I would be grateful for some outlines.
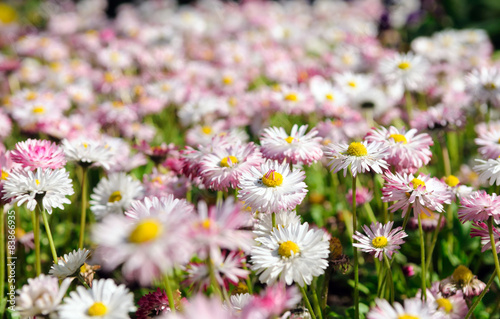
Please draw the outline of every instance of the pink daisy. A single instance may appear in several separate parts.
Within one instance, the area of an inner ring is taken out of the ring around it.
[[[476,191],[467,196],[460,198],[460,207],[458,211],[458,217],[463,224],[466,221],[474,221],[483,222],[487,220],[492,215],[496,222],[500,221],[500,198],[495,194],[490,195],[483,191]]]
[[[439,289],[439,282],[434,282],[431,289],[427,289],[427,302],[433,305],[437,310],[437,314],[439,318],[448,319],[460,319],[465,318],[468,311],[468,307],[466,302],[461,291],[457,291],[456,295],[448,296],[444,296]],[[417,298],[419,295],[417,293]]]
[[[138,302],[139,307],[135,315],[136,315],[137,319],[150,319],[151,316],[155,317],[160,315],[164,313],[168,313],[172,310],[170,310],[168,298],[165,292],[158,287],[157,290],[141,297]],[[174,297],[175,306],[176,310],[180,305],[180,292],[178,289]]]
[[[432,178],[427,175],[420,175],[416,178],[411,174],[403,174],[387,172],[383,177],[386,182],[382,190],[383,195],[382,200],[385,202],[396,202],[389,208],[392,213],[401,208],[403,218],[411,207],[416,218],[422,212],[429,216],[431,211],[444,212],[443,204],[451,204],[451,197],[446,185],[437,178]]]
[[[476,129],[478,136],[474,141],[479,147],[478,151],[484,158],[489,159],[497,159],[500,155],[500,122],[497,121],[489,124],[488,126],[482,124],[482,128],[479,124]]]
[[[200,164],[200,173],[207,187],[219,191],[227,191],[228,188],[237,188],[239,184],[242,175],[250,170],[251,167],[257,167],[261,165],[263,161],[261,154],[256,145],[252,143],[244,145],[238,142],[227,147],[215,147],[214,151],[202,157]]]
[[[318,131],[314,128],[306,134],[307,124],[299,127],[296,123],[292,128],[290,135],[289,136],[283,128],[273,127],[265,129],[261,138],[261,149],[264,156],[269,159],[281,161],[285,160],[290,163],[295,164],[301,164],[308,165],[319,160],[323,156],[323,152],[321,148],[321,137],[317,137]]]
[[[279,282],[275,284],[267,286],[264,292],[259,296],[254,297],[242,310],[241,314],[241,318],[263,318],[278,317],[286,310],[293,308],[302,298],[298,289],[295,285],[286,287],[284,283]]]
[[[370,253],[380,260],[383,260],[384,253],[389,258],[391,258],[393,253],[397,251],[404,242],[403,238],[409,236],[402,230],[402,226],[392,229],[394,222],[390,222],[386,224],[376,223],[372,223],[369,227],[365,225],[363,226],[366,236],[358,231],[356,231],[352,238],[358,241],[352,245],[359,248],[364,252]]]
[[[391,165],[395,167],[397,172],[414,173],[421,167],[429,163],[432,155],[430,148],[433,144],[432,138],[427,133],[417,134],[417,129],[412,129],[407,132],[403,129],[400,131],[393,126],[388,129],[382,127],[379,129],[372,129],[365,138],[366,141],[371,142],[380,142],[389,146],[387,154],[384,159]]]
[[[39,167],[42,168],[58,169],[63,167],[66,163],[65,156],[63,149],[58,146],[54,143],[47,140],[42,140],[28,139],[28,140],[16,143],[16,149],[11,152],[11,159],[16,163],[21,164],[22,167],[34,170]]]
[[[473,222],[473,227],[471,230],[470,236],[473,238],[476,237],[481,237],[482,252],[492,248],[489,232],[488,225],[483,222]],[[500,229],[496,227],[492,227],[493,235],[497,251],[500,251]]]
[[[372,192],[367,188],[362,186],[357,188],[356,195],[356,201],[357,205],[362,205],[366,203],[369,203],[373,198],[373,192]],[[350,188],[346,197],[348,203],[352,203],[352,187],[351,190]]]
[[[449,296],[454,295],[459,292],[462,292],[465,298],[471,298],[480,294],[485,289],[486,285],[485,283],[478,279],[476,275],[474,275],[470,269],[460,264],[454,271],[452,275],[442,280],[439,285],[439,289],[444,296]]]
[[[429,108],[425,111],[421,111],[414,115],[414,119],[411,123],[412,127],[420,131],[427,130],[454,130],[463,126],[466,122],[465,113],[461,108],[454,106],[447,106],[440,104]]]

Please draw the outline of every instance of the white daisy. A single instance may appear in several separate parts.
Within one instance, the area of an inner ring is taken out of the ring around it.
[[[244,201],[246,206],[250,207],[255,211],[266,213],[279,212],[285,210],[291,210],[301,203],[307,192],[307,185],[303,182],[305,178],[305,173],[301,170],[297,169],[290,171],[288,164],[284,163],[280,164],[276,161],[266,161],[260,168],[252,167],[249,171],[242,174],[240,182],[240,191],[237,197],[242,201]]]
[[[383,159],[387,154],[388,146],[381,143],[369,143],[364,141],[362,142],[353,142],[348,145],[344,143],[339,143],[331,144],[327,147],[326,156],[330,161],[327,166],[331,166],[331,171],[335,173],[343,169],[345,177],[348,167],[350,167],[352,175],[355,176],[359,173],[363,173],[371,170],[381,175],[383,169],[388,169],[387,162]]]
[[[46,316],[54,312],[64,296],[72,280],[68,278],[64,280],[60,287],[57,278],[41,274],[39,277],[28,279],[28,284],[24,285],[21,289],[17,291],[18,295],[16,299],[16,310],[18,311],[22,318],[32,318],[36,316]]]
[[[489,185],[494,185],[492,184],[500,185],[500,157],[495,159],[482,160],[480,159],[475,159],[479,164],[473,167],[474,171],[479,174],[478,180],[482,183],[489,182]]]
[[[340,74],[336,74],[333,79],[338,86],[345,93],[350,96],[354,96],[360,92],[364,91],[370,88],[372,84],[372,80],[369,76],[361,74],[355,74],[351,72],[345,72]]]
[[[91,210],[99,219],[108,214],[120,214],[129,208],[132,201],[142,198],[144,190],[140,182],[135,180],[124,173],[113,173],[107,178],[103,178],[94,189],[90,199]]]
[[[76,291],[72,291],[69,297],[64,298],[64,303],[58,309],[59,319],[90,319],[94,318],[111,319],[126,319],[130,318],[129,313],[135,311],[133,295],[125,285],[121,285],[117,286],[112,279],[93,280],[92,288],[86,290],[83,286],[78,286]]]
[[[299,215],[294,211],[283,211],[275,215],[275,223],[276,225],[273,229],[272,222],[272,214],[260,214],[259,218],[255,225],[253,230],[254,234],[260,237],[270,236],[271,232],[277,227],[287,227],[293,224],[301,224],[301,219]]]
[[[21,169],[15,169],[10,172],[3,186],[4,199],[13,199],[19,206],[26,202],[29,210],[33,211],[37,205],[37,200],[42,200],[43,207],[50,215],[52,212],[52,208],[56,207],[64,210],[63,204],[71,204],[70,200],[65,197],[74,193],[71,181],[69,178],[69,174],[64,168],[55,170],[38,168],[36,171],[29,171]]]
[[[328,266],[329,242],[326,238],[324,231],[309,229],[308,222],[302,225],[296,224],[285,227],[274,229],[269,237],[261,237],[256,240],[262,245],[253,247],[251,254],[252,269],[259,275],[259,279],[262,283],[271,284],[277,280],[284,281],[289,285],[295,282],[302,287],[305,285],[309,285],[314,277],[322,275]]]
[[[402,230],[402,226],[392,230],[394,222],[390,222],[386,224],[382,224],[378,222],[370,224],[370,228],[364,224],[363,229],[367,236],[364,235],[358,231],[356,231],[352,238],[359,242],[352,245],[359,248],[364,252],[372,254],[381,261],[385,253],[389,259],[396,250],[400,249],[399,245],[405,242],[401,239],[409,236]]]
[[[105,142],[91,139],[79,138],[71,141],[64,139],[61,143],[68,161],[76,161],[80,166],[92,165],[101,166],[109,170],[114,153]]]
[[[387,82],[390,84],[402,84],[405,88],[407,90],[413,91],[422,89],[428,80],[427,75],[430,64],[421,56],[410,53],[404,54],[396,54],[395,56],[386,58],[381,60],[379,66],[379,71]]]
[[[295,164],[301,164],[308,165],[319,160],[324,155],[320,144],[322,139],[321,137],[317,136],[318,132],[314,127],[309,133],[305,133],[309,125],[298,126],[296,123],[289,134],[282,128],[273,127],[267,128],[264,131],[261,138],[261,149],[263,156],[272,160],[285,161]]]
[[[83,266],[85,262],[89,257],[90,253],[90,250],[84,249],[78,249],[78,251],[74,250],[74,251],[59,258],[57,264],[52,265],[49,274],[56,277],[61,280],[67,277],[72,277],[77,276],[80,271],[81,266]]]
[[[432,319],[437,317],[431,303],[424,302],[419,298],[405,299],[403,305],[397,302],[395,302],[393,307],[386,299],[375,299],[376,307],[372,308],[367,315],[367,319]]]
[[[472,96],[474,100],[483,103],[489,102],[497,106],[500,101],[500,68],[490,67],[488,68],[484,67],[483,68],[474,70],[466,76],[466,89]]]
[[[236,294],[231,296],[230,299],[231,308],[238,312],[239,311],[240,311],[251,302],[254,297],[251,294],[247,293],[242,294],[240,293],[241,294]]]

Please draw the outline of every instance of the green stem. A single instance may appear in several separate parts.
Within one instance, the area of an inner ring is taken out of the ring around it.
[[[172,289],[170,283],[170,279],[168,275],[165,275],[164,281],[165,287],[166,292],[169,303],[169,306],[171,310],[171,312],[175,314],[176,312],[174,298]]]
[[[408,118],[408,123],[411,123],[413,114],[412,109],[412,99],[411,94],[409,91],[405,91],[405,100],[407,112]]]
[[[405,231],[407,224],[409,220],[410,216],[412,212],[409,210],[408,210],[405,215],[402,227],[402,230]]]
[[[211,256],[209,256],[206,261],[209,273],[210,279],[211,284],[213,288],[218,295],[223,301],[224,297],[222,293],[221,288],[218,283],[215,275],[215,271],[213,263],[210,257]]]
[[[478,297],[473,304],[469,308],[469,310],[465,317],[465,319],[467,319],[472,315],[474,311],[477,306],[489,289],[492,284],[494,280],[497,275],[495,271],[491,276],[485,288]]]
[[[313,299],[314,308],[316,312],[316,316],[320,319],[322,319],[323,318],[322,313],[319,302],[316,290],[316,287],[315,280],[313,280],[313,284],[312,284],[311,288]]]
[[[273,212],[272,215],[272,228],[274,229],[276,226],[276,213]]]
[[[221,207],[222,206],[223,198],[223,192],[221,191],[217,191],[216,205],[217,207]]]
[[[310,313],[312,319],[316,319],[316,317],[313,310],[310,302],[308,298],[304,287],[301,287],[299,284],[299,288],[303,296],[303,299],[306,305],[306,306]]]
[[[58,260],[57,254],[54,243],[50,228],[50,227],[45,209],[40,208],[40,209],[45,227],[47,235],[49,242],[50,247],[53,258],[55,264],[57,264]],[[42,206],[38,205],[36,205],[40,207]]]
[[[375,223],[377,222],[376,218],[369,202],[368,202],[363,205],[367,214],[369,218],[370,222]]]
[[[384,253],[383,255],[385,264],[387,269],[387,284],[390,288],[390,294],[391,298],[390,300],[391,304],[394,304],[395,293],[394,292],[394,283],[391,269],[391,265],[388,258],[386,254]]]
[[[426,269],[429,269],[432,258],[433,251],[435,247],[436,241],[437,243],[438,234],[440,230],[441,227],[440,226],[444,217],[444,214],[440,214],[440,217],[436,228],[433,233],[432,237],[431,244],[427,253],[426,260]]]
[[[87,199],[87,182],[88,176],[87,178],[88,167],[86,166],[81,166],[82,176],[81,192],[82,196],[81,201],[81,217],[79,241],[79,248],[83,249],[84,245],[84,241],[85,231],[86,221]]]
[[[441,144],[442,153],[443,161],[445,176],[447,176],[451,175],[451,165],[449,153],[447,146],[446,140],[443,137]]]
[[[40,228],[39,224],[40,224],[39,214],[35,210],[33,211],[32,212],[32,218],[34,235],[35,253],[35,262],[36,276],[39,276],[41,273],[41,268],[40,247]]]
[[[330,262],[329,265],[325,272],[324,280],[321,295],[322,300],[321,301],[321,308],[323,312],[325,308],[326,308],[328,299],[329,284],[331,277],[331,276],[333,269],[333,268]]]
[[[488,227],[490,238],[492,249],[497,277],[500,278],[500,268],[499,261],[496,248],[494,236],[493,231],[493,216],[490,216],[488,220]]]
[[[419,213],[418,216],[418,222],[420,238],[421,254],[421,284],[422,296],[422,300],[426,300],[426,271],[425,254],[425,250],[424,235],[422,227],[421,217]]]
[[[353,246],[354,260],[354,280],[355,284],[354,291],[355,315],[355,319],[359,319],[359,277],[358,262],[358,258],[357,247]],[[356,198],[356,187],[357,181],[356,176],[352,175],[352,204],[353,214],[352,219],[353,229],[352,233],[354,234],[357,229]]]
[[[246,264],[246,263],[245,259],[242,263],[242,268],[245,270],[249,271],[249,274],[247,278],[246,279],[246,284],[248,289],[248,293],[251,295],[253,294],[253,290],[252,285],[250,278],[250,275],[251,273],[248,268]]]

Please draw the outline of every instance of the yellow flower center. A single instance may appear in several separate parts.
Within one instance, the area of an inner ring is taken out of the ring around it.
[[[18,239],[22,238],[26,233],[24,230],[24,229],[18,227],[16,228],[15,229],[15,237]]]
[[[110,83],[114,81],[115,79],[114,75],[112,73],[108,72],[107,71],[104,75],[104,78],[105,82]]]
[[[85,262],[80,268],[80,273],[86,273],[88,269],[87,265],[88,266]]]
[[[286,95],[285,95],[284,99],[288,101],[292,101],[295,102],[299,100],[298,95],[295,93],[290,93]]]
[[[235,107],[237,104],[238,100],[234,97],[230,97],[228,100],[228,102],[231,107]]]
[[[325,96],[327,100],[332,101],[334,101],[334,97],[333,94],[329,94],[331,93],[327,94],[325,95],[327,96]]]
[[[451,303],[448,299],[444,298],[440,298],[436,300],[437,304],[438,304],[438,308],[442,308],[446,313],[450,313],[453,309],[453,307]]]
[[[239,163],[238,159],[234,156],[230,156],[232,155],[225,157],[221,160],[220,165],[222,167],[231,167],[235,164]]]
[[[222,80],[225,85],[230,85],[234,83],[232,82],[234,82],[232,77],[228,76],[224,76]]]
[[[91,316],[101,316],[105,315],[108,311],[107,307],[101,302],[95,302],[88,310],[88,315]]]
[[[15,9],[13,7],[3,3],[0,3],[0,22],[2,22],[2,24],[9,24],[17,20],[17,13]]]
[[[426,186],[424,181],[423,181],[419,179],[416,178],[412,179],[411,183],[414,189],[416,189],[420,186],[426,187],[424,186]]]
[[[398,64],[398,68],[402,70],[405,70],[411,67],[411,64],[409,62],[405,61],[402,62]]]
[[[40,185],[40,181],[37,179],[35,179],[35,182],[37,186]]]
[[[37,93],[32,91],[31,90],[28,94],[27,92],[26,99],[29,100],[35,100],[37,97]]]
[[[115,191],[109,196],[108,201],[110,203],[111,203],[119,201],[122,199],[122,196],[120,191]]]
[[[402,142],[403,144],[407,144],[407,140],[405,136],[401,134],[391,134],[389,137],[393,139],[396,143],[398,143]]]
[[[41,114],[45,113],[45,108],[42,106],[37,106],[32,109],[32,113],[37,114]]]
[[[346,154],[350,156],[354,156],[359,157],[368,155],[367,154],[367,150],[365,146],[362,143],[358,142],[352,142],[349,146],[346,152]]]
[[[89,147],[88,146],[88,143],[83,142],[82,144],[84,147],[85,148]]]
[[[274,170],[269,170],[262,178],[262,180],[263,184],[269,187],[275,187],[281,185],[283,181],[283,176],[279,173]]]
[[[488,83],[484,85],[484,88],[487,90],[494,90],[496,89],[496,85],[493,83]]]
[[[129,237],[130,242],[139,244],[143,243],[148,242],[158,237],[161,233],[162,227],[158,220],[154,219],[146,219],[139,223],[131,233]]]
[[[124,107],[124,103],[120,101],[113,101],[112,104],[113,108],[122,108]]]
[[[247,285],[246,285],[243,283],[239,282],[237,286],[232,292],[233,295],[240,294],[244,294],[249,292]]]
[[[1,180],[6,180],[9,175],[7,172],[2,170],[1,173]]]
[[[288,136],[290,137],[285,138],[286,142],[290,144],[293,142],[294,138],[295,137]]]
[[[375,237],[372,241],[372,245],[377,248],[383,248],[387,246],[388,242],[387,238],[384,236],[378,236],[380,237]]]
[[[203,126],[201,129],[204,134],[208,135],[212,133],[212,128],[209,126]]]
[[[407,314],[402,314],[404,315],[400,315],[399,314],[398,319],[419,319],[419,317]]]
[[[292,256],[292,252],[295,254],[299,253],[300,250],[297,244],[291,241],[288,241],[280,243],[278,250],[278,253],[280,256],[288,258]]]
[[[352,81],[350,81],[346,84],[349,84],[347,85],[353,88],[355,88],[357,86],[356,82]]]
[[[208,218],[204,220],[201,224],[202,228],[207,229],[209,229],[211,225],[211,223],[210,218],[209,220]]]
[[[460,182],[458,178],[457,177],[453,175],[449,175],[449,176],[445,178],[445,182],[448,186],[453,187],[457,186]]]
[[[473,273],[466,267],[462,265],[459,265],[454,271],[452,275],[452,279],[460,285],[468,284],[474,277]]]

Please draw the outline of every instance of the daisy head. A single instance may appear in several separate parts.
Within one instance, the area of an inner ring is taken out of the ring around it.
[[[287,227],[281,227],[273,230],[269,236],[258,238],[259,246],[254,246],[251,253],[252,270],[256,271],[259,276],[259,280],[263,283],[270,284],[278,280],[283,281],[290,285],[295,282],[301,286],[309,285],[314,277],[319,276],[323,274],[328,265],[328,258],[330,245],[328,240],[322,230],[317,230],[309,229],[309,224],[294,224]]]
[[[439,282],[433,282],[431,289],[427,289],[427,302],[433,305],[434,309],[436,309],[439,318],[452,319],[459,319],[464,318],[468,311],[468,307],[466,302],[461,291],[457,291],[453,296],[447,296],[443,295],[439,289]]]
[[[380,143],[369,143],[364,141],[362,142],[353,142],[348,145],[344,143],[337,143],[331,144],[327,147],[326,158],[331,161],[327,165],[334,174],[343,169],[345,177],[348,168],[350,167],[351,172],[354,177],[359,173],[363,173],[371,170],[379,174],[382,174],[383,170],[388,169],[387,162],[383,159],[386,155],[388,148],[389,147]]]
[[[481,237],[482,252],[487,251],[485,250],[491,249],[492,246],[489,233],[488,225],[483,222],[473,222],[473,227],[470,234],[471,237]],[[500,251],[500,230],[497,226],[492,228],[494,240],[497,251]]]
[[[455,294],[459,291],[463,292],[463,296],[467,298],[471,298],[478,295],[485,289],[486,285],[485,283],[481,281],[474,275],[470,269],[460,264],[454,271],[450,277],[446,278],[440,282],[439,287],[441,293],[445,296],[450,296]]]
[[[54,143],[47,140],[41,140],[29,139],[27,140],[16,144],[16,149],[11,152],[11,159],[15,162],[26,168],[33,170],[39,167],[44,168],[56,169],[63,168],[66,162],[63,150]]]
[[[63,204],[71,204],[70,200],[66,196],[74,194],[71,181],[69,178],[69,174],[64,168],[56,170],[37,168],[36,171],[32,171],[21,169],[12,170],[9,174],[3,186],[4,199],[11,199],[15,202],[17,202],[19,206],[26,202],[29,210],[33,211],[40,202],[43,208],[50,214],[53,208],[57,208],[64,209]]]
[[[88,166],[92,165],[105,167],[105,169],[109,169],[111,164],[113,164],[113,159],[114,153],[106,142],[92,139],[80,138],[70,141],[65,138],[62,142],[62,146],[64,150],[67,160],[76,162],[82,166]]]
[[[385,225],[377,222],[370,225],[370,227],[364,225],[363,229],[366,235],[364,235],[358,231],[356,231],[352,238],[359,242],[352,245],[359,248],[364,252],[370,253],[380,260],[383,260],[384,253],[389,258],[391,258],[393,253],[397,251],[404,242],[403,238],[409,236],[402,230],[402,226],[392,229],[394,222],[390,222]]]
[[[476,159],[475,161],[480,164],[474,166],[473,169],[475,172],[479,174],[479,182],[484,183],[488,182],[490,186],[494,184],[496,185],[500,185],[500,158],[496,158],[494,159],[490,159],[486,160]]]
[[[406,90],[420,90],[425,87],[430,64],[421,56],[411,53],[401,54],[397,53],[395,56],[382,59],[379,65],[379,72],[382,74],[386,81],[393,85],[398,84],[403,85]]]
[[[133,295],[125,285],[119,285],[118,287],[112,279],[102,279],[93,281],[92,288],[86,289],[82,286],[78,286],[76,291],[71,292],[69,296],[64,299],[64,303],[58,307],[59,318],[66,319],[78,317],[84,319],[100,318],[104,319],[123,318],[129,318],[129,313],[135,311]]]
[[[386,299],[375,299],[376,306],[369,311],[367,315],[367,319],[431,319],[435,318],[435,310],[431,308],[431,304],[423,301],[419,298],[415,297],[410,299],[405,299],[403,305],[397,302],[395,302],[393,307]]]
[[[240,182],[240,189],[238,198],[255,211],[266,213],[278,212],[286,210],[292,210],[302,202],[307,192],[307,185],[303,182],[305,178],[305,173],[299,169],[290,170],[289,166],[286,162],[280,163],[276,161],[267,161],[258,168],[253,167],[247,172],[242,175]]]
[[[265,129],[261,138],[261,150],[264,156],[269,159],[281,161],[285,160],[290,163],[295,164],[300,164],[309,165],[318,160],[323,156],[323,152],[321,148],[321,137],[317,136],[318,132],[315,128],[306,134],[307,124],[299,127],[296,123],[289,134],[282,128],[273,127]]]
[[[56,277],[60,280],[69,277],[73,277],[77,276],[80,272],[81,268],[89,257],[90,253],[90,250],[84,249],[78,249],[78,251],[74,250],[74,251],[59,258],[57,264],[52,265],[49,274]]]
[[[476,191],[472,193],[468,196],[465,196],[460,199],[460,207],[458,211],[458,217],[463,224],[466,221],[473,221],[482,222],[486,221],[490,217],[492,217],[496,220],[500,220],[500,198],[495,194],[490,195],[483,191]]]

